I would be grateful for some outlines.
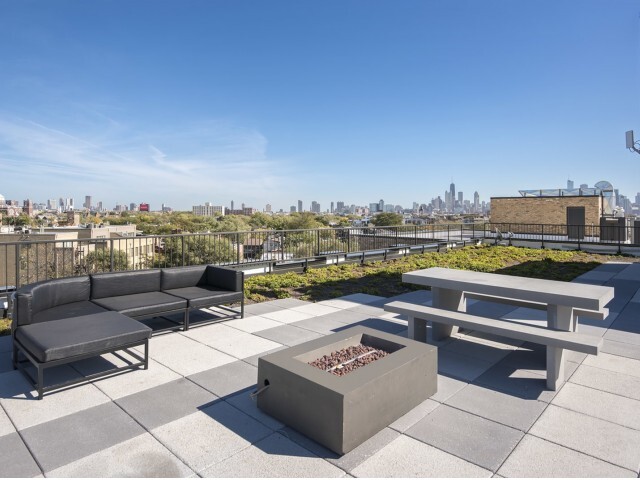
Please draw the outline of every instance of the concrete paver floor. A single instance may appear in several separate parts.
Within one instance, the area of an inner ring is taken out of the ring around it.
[[[132,372],[49,394],[40,402],[20,372],[10,370],[10,337],[0,338],[0,476],[30,477],[155,476],[182,477],[467,477],[638,477],[640,468],[640,267],[620,263],[603,265],[573,281],[613,286],[616,291],[609,318],[602,322],[586,321],[583,332],[605,337],[605,346],[599,356],[570,355],[568,364],[569,380],[557,393],[546,390],[544,347],[464,331],[439,345],[438,393],[346,455],[337,455],[258,410],[249,396],[257,378],[257,359],[265,354],[355,325],[365,325],[398,335],[407,336],[406,320],[379,309],[387,299],[359,294],[314,304],[297,300],[283,300],[248,306],[246,318],[153,337],[150,347],[150,369]],[[476,314],[497,316],[529,322],[540,322],[539,312],[474,302],[469,308]],[[88,374],[119,360],[111,355],[60,368],[59,376]],[[430,291],[399,296],[429,304]],[[205,309],[195,315],[206,318],[215,314]]]

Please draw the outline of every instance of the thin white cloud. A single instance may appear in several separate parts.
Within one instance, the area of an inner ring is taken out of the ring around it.
[[[139,134],[135,131],[123,136],[120,128],[117,137],[96,139],[23,119],[0,116],[0,160],[2,167],[0,175],[10,182],[27,183],[10,191],[22,191],[22,196],[40,200],[69,192],[75,195],[92,194],[110,203],[117,200],[136,201],[146,198],[182,198],[180,208],[187,208],[201,199],[221,201],[239,196],[244,191],[248,199],[269,197],[268,190],[282,189],[286,179],[278,173],[286,170],[283,166],[267,157],[267,139],[259,132],[218,123],[175,129],[168,135],[162,132]]]

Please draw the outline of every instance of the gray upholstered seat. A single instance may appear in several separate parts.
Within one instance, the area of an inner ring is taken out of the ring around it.
[[[197,286],[178,288],[164,291],[171,295],[182,298],[188,301],[189,308],[200,308],[210,306],[214,304],[223,304],[242,301],[243,297],[243,292],[237,292],[206,285]]]
[[[18,327],[15,332],[15,339],[32,355],[40,362],[46,362],[99,352],[120,347],[124,345],[143,342],[151,336],[152,329],[139,322],[116,312],[105,312],[95,314],[56,320]]]
[[[176,297],[166,293],[156,291],[154,292],[148,292],[94,299],[92,301],[96,304],[109,310],[113,310],[132,317],[140,317],[166,313],[174,311],[183,310],[187,308],[187,302],[185,299]]]

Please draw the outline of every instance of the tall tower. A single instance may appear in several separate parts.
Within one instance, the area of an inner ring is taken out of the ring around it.
[[[92,196],[88,195],[86,196],[85,197],[85,201],[83,207],[87,209],[87,210],[91,210],[92,206]]]
[[[574,188],[574,181],[568,179],[567,182],[567,189],[571,190],[572,189]]]
[[[474,212],[479,214],[480,208],[479,194],[476,190],[474,193]]]
[[[455,207],[456,196],[455,189],[455,185],[452,180],[449,191],[450,195],[450,210],[453,211]]]
[[[298,200],[298,212],[301,213],[302,213],[303,209],[303,205],[302,200]]]

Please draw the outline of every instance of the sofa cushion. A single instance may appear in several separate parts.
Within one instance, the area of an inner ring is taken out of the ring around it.
[[[108,310],[88,300],[87,301],[77,302],[61,305],[44,310],[34,314],[33,316],[32,323],[37,323],[75,317],[105,312]]]
[[[231,291],[209,286],[203,286],[201,287],[188,287],[169,290],[165,292],[174,296],[186,299],[190,308],[200,308],[208,306],[225,304],[229,303],[242,301],[244,293]]]
[[[16,293],[14,320],[17,325],[27,325],[32,323],[34,315],[40,312],[56,306],[85,301],[89,300],[90,296],[90,280],[89,276],[83,276],[58,279],[48,280],[21,287]]]
[[[118,296],[160,291],[161,273],[159,269],[150,270],[108,273],[91,275],[91,300]]]
[[[168,312],[187,308],[187,300],[161,292],[147,292],[129,295],[116,296],[91,300],[96,304],[109,310],[113,310],[132,317],[136,317],[149,316],[155,314],[160,314]]]
[[[150,338],[152,330],[148,327],[137,321],[116,312],[105,312],[95,314],[58,320],[23,326],[16,329],[15,336],[16,340],[40,362],[45,362],[67,358],[79,355],[95,353],[110,349],[116,349],[120,346],[143,341]]]
[[[207,265],[203,265],[199,266],[192,266],[161,269],[161,290],[166,291],[172,289],[182,288],[202,285],[207,283]]]

